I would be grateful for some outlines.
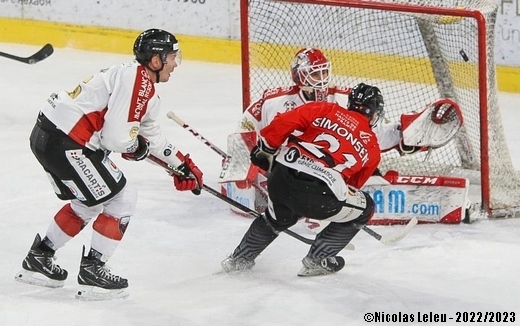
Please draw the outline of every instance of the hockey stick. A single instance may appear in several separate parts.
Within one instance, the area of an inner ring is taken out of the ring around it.
[[[418,221],[416,217],[413,217],[400,232],[398,232],[392,235],[381,235],[366,226],[366,225],[362,227],[363,230],[383,244],[388,246],[392,245],[396,243],[405,237],[411,230],[414,226],[418,224]]]
[[[262,214],[247,207],[222,194],[218,191],[206,185],[202,185],[202,189],[206,191],[229,204],[232,205],[256,218],[261,216]],[[184,174],[176,168],[172,166],[158,158],[150,154],[147,158],[166,169],[170,175],[174,175],[183,176]],[[312,245],[314,241],[298,234],[288,229],[283,231],[290,236],[307,244]],[[354,246],[349,244],[343,249],[350,250],[354,250]]]
[[[418,222],[417,218],[413,217],[401,232],[388,236],[381,235],[365,225],[361,228],[366,232],[380,242],[386,245],[392,245],[396,243],[406,236]],[[256,218],[261,216],[260,213],[245,206],[222,194],[218,191],[206,185],[202,185],[202,189],[231,205],[251,215]],[[147,158],[156,163],[164,168],[172,175],[176,175],[183,176],[184,174],[176,168],[156,157],[150,154]],[[315,241],[304,237],[288,229],[283,232],[307,244],[311,244]],[[344,249],[349,250],[354,250],[354,246],[349,243]]]
[[[191,133],[198,139],[209,147],[224,158],[227,158],[227,154],[222,150],[208,140],[187,124],[181,119],[177,116],[171,111],[170,110],[167,114],[168,118],[174,121],[182,127],[187,130]]]
[[[167,117],[175,122],[182,127],[187,130],[198,139],[213,150],[215,152],[225,159],[228,159],[229,157],[226,152],[225,152],[211,142],[187,124],[173,112],[169,111],[167,114]],[[253,183],[253,187],[259,190],[263,195],[267,196],[267,190],[263,187],[257,183]]]
[[[39,51],[28,57],[21,57],[6,53],[2,52],[0,52],[0,56],[15,60],[21,62],[28,64],[34,64],[43,60],[51,55],[54,51],[54,50],[51,44],[46,44],[46,45],[42,47]]]
[[[383,236],[374,231],[365,225],[361,229],[366,232],[377,240],[386,245],[391,245],[398,242],[408,234],[411,230],[418,222],[417,218],[413,217],[408,223],[402,231],[394,235]],[[201,135],[182,120],[171,111],[167,112],[167,117],[174,121],[181,126],[189,131],[200,140],[216,152],[220,154],[222,157],[226,158],[227,154]],[[253,211],[247,207],[242,208],[234,204],[235,203],[243,206],[229,198],[218,193],[218,197],[225,197],[221,199],[227,201],[227,199],[235,202],[230,204],[254,216]],[[262,188],[258,185],[252,184],[257,188]],[[306,238],[306,240],[313,241]],[[256,212],[254,213],[260,214]]]

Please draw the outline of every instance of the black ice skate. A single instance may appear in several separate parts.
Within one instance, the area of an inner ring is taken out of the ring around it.
[[[20,282],[35,285],[53,288],[63,287],[68,274],[66,270],[62,269],[59,265],[53,263],[54,257],[54,252],[41,250],[39,247],[42,241],[40,235],[37,234],[29,251],[22,264],[22,270],[16,274],[15,279]]]
[[[339,256],[334,256],[321,259],[319,258],[315,258],[305,257],[302,261],[304,267],[298,272],[298,276],[306,277],[310,276],[314,276],[325,275],[335,273],[341,270],[345,266],[345,262],[343,258]]]
[[[231,256],[222,261],[221,265],[223,269],[226,273],[247,271],[253,268],[255,264],[254,260],[248,260],[242,257],[240,258],[235,258]]]
[[[85,256],[85,247],[83,247],[83,252],[78,277],[77,279],[82,288],[75,295],[78,299],[91,301],[96,300],[106,300],[118,298],[124,298],[128,296],[128,294],[125,290],[128,286],[128,280],[119,276],[112,274],[110,268],[102,261],[90,256],[92,255]]]

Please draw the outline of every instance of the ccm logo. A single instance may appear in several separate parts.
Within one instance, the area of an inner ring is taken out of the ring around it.
[[[436,184],[438,180],[438,178],[437,177],[433,177],[413,176],[399,176],[397,179],[397,183],[410,184]]]

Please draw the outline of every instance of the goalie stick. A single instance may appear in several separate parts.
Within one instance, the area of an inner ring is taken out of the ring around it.
[[[393,245],[405,237],[418,222],[417,218],[413,217],[401,231],[393,235],[381,235],[365,225],[361,229],[377,240],[385,245]],[[216,190],[206,185],[202,185],[202,189],[208,192],[218,198],[255,217],[261,217],[260,213],[245,206],[222,194]],[[184,174],[176,168],[156,157],[150,154],[147,158],[166,169],[170,175],[184,176]],[[304,237],[288,229],[283,231],[287,234],[307,244],[311,244],[315,241]],[[343,249],[349,250],[353,250],[353,246],[349,244]]]
[[[21,57],[6,53],[2,52],[0,52],[0,57],[4,57],[24,63],[29,64],[34,64],[43,60],[50,56],[54,51],[54,50],[51,44],[46,44],[46,45],[42,47],[39,51],[28,57]]]

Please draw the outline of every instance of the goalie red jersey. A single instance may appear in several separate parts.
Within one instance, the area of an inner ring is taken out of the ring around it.
[[[281,115],[277,115],[269,125],[261,130],[261,135],[269,147],[276,148],[280,147],[289,136],[287,145],[282,147],[276,160],[280,163],[299,171],[321,179],[333,190],[340,201],[347,190],[345,183],[360,189],[376,169],[380,161],[381,152],[376,137],[369,124],[368,119],[359,112],[348,110],[334,103],[324,103],[316,102],[303,105],[295,110]],[[297,136],[291,135],[294,131],[298,131]]]

